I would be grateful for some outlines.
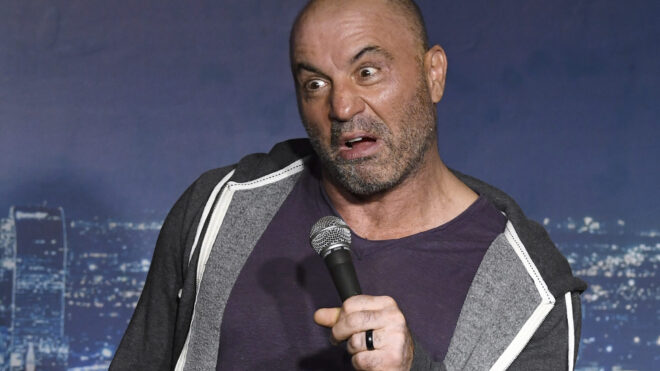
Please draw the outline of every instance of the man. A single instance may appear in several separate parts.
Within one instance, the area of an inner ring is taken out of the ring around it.
[[[435,106],[443,95],[447,65],[445,53],[439,46],[428,47],[423,21],[413,1],[375,0],[349,1],[321,0],[310,2],[298,16],[291,33],[290,54],[300,114],[311,143],[299,140],[279,144],[267,155],[250,155],[235,165],[205,173],[180,197],[163,225],[142,296],[110,369],[334,369],[397,370],[418,369],[496,369],[547,370],[572,369],[576,357],[580,323],[579,295],[586,285],[571,275],[570,268],[540,226],[528,220],[509,196],[475,179],[449,170],[438,156]],[[352,230],[355,263],[365,294],[347,299],[340,307],[321,259],[307,246],[308,230],[318,218],[332,213],[343,218]]]

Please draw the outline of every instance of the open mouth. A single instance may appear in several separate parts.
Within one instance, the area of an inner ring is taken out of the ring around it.
[[[361,137],[356,137],[346,141],[345,143],[346,147],[351,148],[362,143],[374,142],[377,140],[374,138],[363,136],[359,136]]]
[[[339,143],[341,143],[341,147],[339,149],[339,156],[345,160],[354,160],[369,157],[375,155],[381,148],[382,144],[378,137],[372,134],[361,132],[356,132],[354,133],[346,133],[339,138]]]

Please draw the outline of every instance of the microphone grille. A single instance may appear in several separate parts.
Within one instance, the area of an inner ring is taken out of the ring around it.
[[[310,243],[312,247],[318,254],[322,255],[323,250],[329,247],[334,246],[341,245],[347,248],[350,246],[351,240],[351,232],[347,225],[342,219],[335,216],[325,216],[318,220],[313,226],[310,233]]]

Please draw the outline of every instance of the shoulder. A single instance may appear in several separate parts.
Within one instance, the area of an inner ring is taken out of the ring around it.
[[[505,214],[508,220],[506,233],[515,237],[513,241],[518,241],[527,253],[538,270],[553,296],[558,297],[569,291],[583,292],[586,288],[586,283],[573,276],[569,263],[552,241],[549,235],[543,226],[527,217],[515,201],[503,191],[476,178],[452,170],[458,178],[475,191],[489,199],[495,206],[499,210]]]
[[[182,237],[187,241],[196,224],[198,225],[206,209],[210,210],[224,185],[230,182],[244,183],[275,173],[314,153],[307,139],[293,139],[276,144],[268,153],[255,153],[247,155],[241,159],[238,163],[206,171],[197,178],[184,192],[179,198],[170,211],[163,227],[167,229],[176,228]]]
[[[198,235],[205,232],[208,216],[212,213],[225,185],[231,182],[243,183],[256,179],[285,168],[313,152],[307,140],[295,139],[276,144],[269,153],[260,153],[250,154],[241,159],[238,163],[206,171],[197,178],[182,194],[171,209],[161,229],[161,235],[179,243],[173,246],[185,262],[189,261],[194,250],[193,245]]]
[[[312,154],[313,151],[307,139],[293,139],[278,143],[267,153],[255,153],[246,155],[238,163],[227,166],[206,171],[198,177],[186,191],[184,195],[187,199],[188,208],[196,209],[202,206],[208,199],[215,188],[229,181],[238,182],[248,182],[278,171],[283,169],[297,161]]]

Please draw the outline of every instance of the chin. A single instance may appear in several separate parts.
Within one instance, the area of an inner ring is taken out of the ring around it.
[[[361,197],[376,195],[388,191],[392,189],[402,182],[402,177],[396,176],[383,176],[382,171],[375,170],[357,169],[354,168],[348,171],[337,169],[337,173],[333,173],[334,177],[343,188],[350,193]]]

